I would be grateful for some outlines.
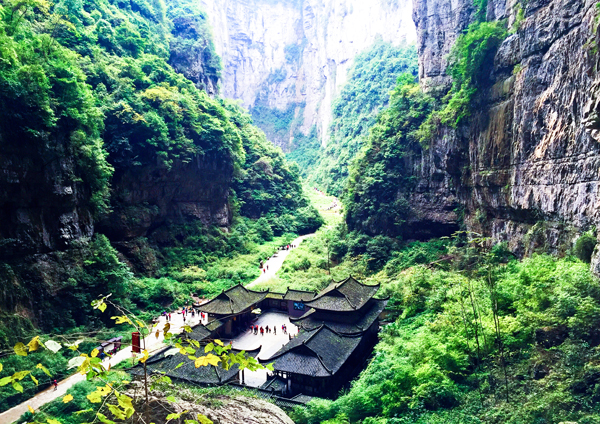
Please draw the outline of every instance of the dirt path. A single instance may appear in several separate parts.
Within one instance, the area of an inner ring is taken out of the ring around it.
[[[279,251],[266,262],[262,265],[266,270],[266,272],[262,272],[260,276],[255,280],[246,286],[248,289],[262,282],[265,282],[275,277],[275,275],[282,266],[286,258],[291,252],[293,249],[289,250],[285,250]],[[295,239],[291,244],[297,247],[307,238],[311,237],[315,234],[310,234],[302,236]]]
[[[0,424],[7,424],[12,423],[20,418],[22,414],[28,411],[28,406],[30,406],[35,410],[48,403],[58,398],[62,398],[72,386],[86,379],[86,376],[77,373],[59,382],[58,387],[56,391],[51,388],[41,392],[29,400],[6,411],[0,414]],[[131,346],[123,349],[111,358],[104,359],[104,364],[114,366],[123,361],[132,359],[132,353]],[[164,347],[162,331],[158,339],[153,334],[145,338],[146,347],[150,353]],[[171,329],[170,332],[177,334],[181,332],[184,324],[182,315],[177,313],[172,313]],[[192,319],[186,316],[186,324],[191,325],[198,324],[200,321],[198,316]],[[163,327],[166,319],[161,316],[159,328]]]

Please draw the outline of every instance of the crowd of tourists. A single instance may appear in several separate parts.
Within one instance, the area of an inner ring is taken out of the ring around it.
[[[260,334],[262,336],[272,333],[273,335],[277,335],[277,325],[270,326],[266,325],[267,326],[261,326],[252,324],[249,328],[249,333],[256,335]],[[289,332],[286,324],[281,324],[281,333],[289,336],[290,341],[294,336]]]
[[[269,270],[269,268],[268,261],[273,257],[267,257],[266,260],[260,260],[259,266],[264,274],[265,273]],[[293,244],[289,244],[285,246],[281,246],[278,250],[282,251],[285,250],[290,250],[297,247],[297,245]]]
[[[183,321],[185,324],[186,319],[198,317],[203,322],[206,318],[206,314],[192,307],[186,306],[181,309],[181,311],[176,312],[182,314]],[[167,322],[172,322],[172,314],[164,310],[161,315],[165,318]]]

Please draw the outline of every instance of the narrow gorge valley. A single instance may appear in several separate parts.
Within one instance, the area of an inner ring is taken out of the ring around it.
[[[600,248],[597,228],[600,224],[600,4],[595,0],[61,0],[0,0],[0,423],[351,424],[600,424]]]

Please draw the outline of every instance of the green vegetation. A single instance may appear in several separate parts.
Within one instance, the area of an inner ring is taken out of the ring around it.
[[[449,59],[448,75],[452,76],[453,85],[447,106],[440,112],[441,120],[443,124],[455,127],[465,120],[472,113],[474,105],[474,96],[477,91],[488,84],[494,56],[498,48],[507,35],[506,24],[502,21],[484,22],[471,24],[466,32],[459,37],[452,49]]]
[[[295,131],[298,124],[298,120],[296,116],[301,117],[304,106],[303,104],[291,104],[284,110],[269,107],[266,100],[257,99],[255,106],[250,109],[250,111],[254,124],[263,130],[267,136],[269,140],[281,145],[287,145],[291,134]]]
[[[79,214],[95,213],[85,225],[90,227],[108,212],[122,207],[120,198],[129,196],[126,186],[110,192],[112,175],[149,168],[163,173],[200,158],[208,158],[235,170],[230,199],[235,224],[229,233],[217,228],[207,228],[198,221],[167,222],[158,236],[133,240],[136,250],[130,259],[144,275],[135,277],[107,238],[99,233],[91,239],[67,235],[63,251],[51,252],[41,266],[20,256],[2,258],[0,274],[7,287],[1,298],[0,345],[11,345],[18,329],[35,334],[33,323],[42,331],[59,333],[81,325],[88,328],[110,324],[80,307],[103,293],[112,292],[115,299],[147,319],[161,309],[190,303],[190,294],[207,295],[257,276],[259,260],[271,255],[278,244],[286,244],[297,233],[314,232],[323,221],[303,195],[297,168],[288,165],[282,152],[270,145],[243,110],[230,102],[211,97],[202,89],[216,85],[221,65],[215,53],[205,15],[187,0],[159,1],[84,0],[78,3],[66,0],[51,4],[43,0],[6,0],[0,3],[0,141],[6,153],[39,163],[40,173],[47,163],[74,164],[72,170],[56,177],[56,185],[73,186]],[[141,219],[142,212],[152,215],[159,206],[145,205],[133,210],[132,219]],[[194,75],[187,73],[189,63],[201,64],[202,71]]]
[[[593,231],[591,231],[582,234],[576,241],[574,245],[573,251],[574,255],[582,261],[590,264],[595,247],[597,243],[597,239]]]
[[[395,246],[381,267],[371,270],[371,262],[380,258],[375,250],[368,247],[375,239],[367,238],[361,242],[364,253],[355,257],[350,253],[332,260],[331,276],[334,280],[344,278],[350,273],[369,284],[381,283],[380,296],[389,296],[388,320],[369,366],[345,393],[335,400],[315,400],[305,410],[297,409],[292,416],[298,424],[323,422],[376,424],[443,423],[555,423],[563,421],[594,423],[600,421],[600,411],[595,404],[596,371],[600,301],[600,282],[591,274],[587,265],[572,257],[558,259],[545,255],[536,255],[522,261],[515,260],[502,244],[488,250],[479,246],[486,241],[475,239],[470,243],[460,238]],[[330,281],[326,271],[319,264],[326,256],[327,237],[322,229],[317,237],[312,239],[291,254],[295,255],[280,274],[284,284],[295,281],[295,287],[316,290],[323,288]],[[345,242],[347,253],[351,250],[348,237]],[[308,261],[310,267],[300,265]],[[339,253],[339,247],[330,249]]]
[[[233,186],[241,216],[257,219],[263,217],[267,217],[268,225],[272,228],[275,235],[280,235],[286,232],[304,234],[316,231],[323,223],[322,219],[303,193],[297,166],[288,164],[281,150],[268,142],[263,132],[252,125],[248,116],[238,112],[235,123],[242,131],[243,146],[246,153],[246,160],[239,172]]]
[[[215,50],[210,29],[207,23],[209,17],[195,3],[179,0],[168,0],[167,5],[167,16],[173,21],[172,34],[170,41],[170,51],[169,62],[177,72],[184,74],[187,78],[195,82],[196,86],[201,89],[207,90],[207,83],[214,85],[221,75],[221,61]],[[198,75],[198,64],[201,64],[201,71]]]
[[[489,75],[495,54],[500,44],[507,34],[504,21],[492,22],[480,22],[470,25],[467,31],[458,38],[450,54],[448,73],[452,76],[453,86],[445,96],[436,92],[423,93],[411,74],[405,74],[398,78],[397,85],[391,95],[389,107],[379,114],[376,124],[372,127],[365,147],[351,167],[344,198],[347,209],[346,219],[350,230],[372,235],[380,234],[392,237],[402,237],[409,210],[408,198],[416,180],[413,167],[417,166],[416,160],[444,125],[455,128],[466,121],[476,107],[475,94],[489,82]]]
[[[372,127],[368,143],[351,168],[347,188],[344,198],[347,210],[346,219],[349,229],[372,235],[381,234],[394,237],[402,236],[403,225],[407,217],[409,207],[407,197],[412,187],[414,180],[409,158],[419,150],[419,139],[422,124],[435,108],[436,100],[432,97],[423,93],[411,74],[405,74],[398,78],[398,84],[391,95],[389,108],[380,114],[376,125]]]
[[[58,419],[60,424],[80,424],[93,421],[95,417],[93,410],[95,406],[87,397],[90,393],[94,392],[100,383],[97,381],[83,381],[75,385],[66,392],[74,398],[71,401],[66,403],[60,398],[49,403],[43,406],[40,411],[33,414],[29,412],[25,413],[17,423],[25,423],[33,421],[44,422],[48,419]],[[112,373],[106,380],[106,383],[113,385],[117,387],[122,385],[124,381],[130,381],[131,377],[122,371]],[[86,411],[82,413],[77,413],[80,411]]]
[[[338,196],[341,195],[348,173],[348,167],[364,145],[381,109],[388,105],[390,91],[394,88],[398,76],[403,73],[410,73],[417,77],[417,55],[415,46],[394,46],[379,40],[368,50],[356,56],[352,67],[349,71],[349,78],[340,95],[333,103],[333,120],[330,131],[330,136],[326,149],[320,151],[317,161],[308,164],[310,176],[309,181],[328,193]]]
[[[290,153],[287,153],[287,159],[297,163],[303,178],[308,178],[312,168],[318,159],[321,149],[321,143],[318,136],[316,126],[313,126],[307,136],[298,130],[294,133],[292,147],[291,145]]]

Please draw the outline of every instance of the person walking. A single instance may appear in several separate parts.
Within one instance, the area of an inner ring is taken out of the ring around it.
[[[260,330],[261,336],[265,335],[264,334],[264,329],[261,325]]]
[[[54,387],[54,391],[56,391],[58,387],[58,383],[56,379],[54,379],[52,383],[52,384]]]
[[[275,336],[276,334],[276,330],[277,326],[273,326],[273,332]]]

